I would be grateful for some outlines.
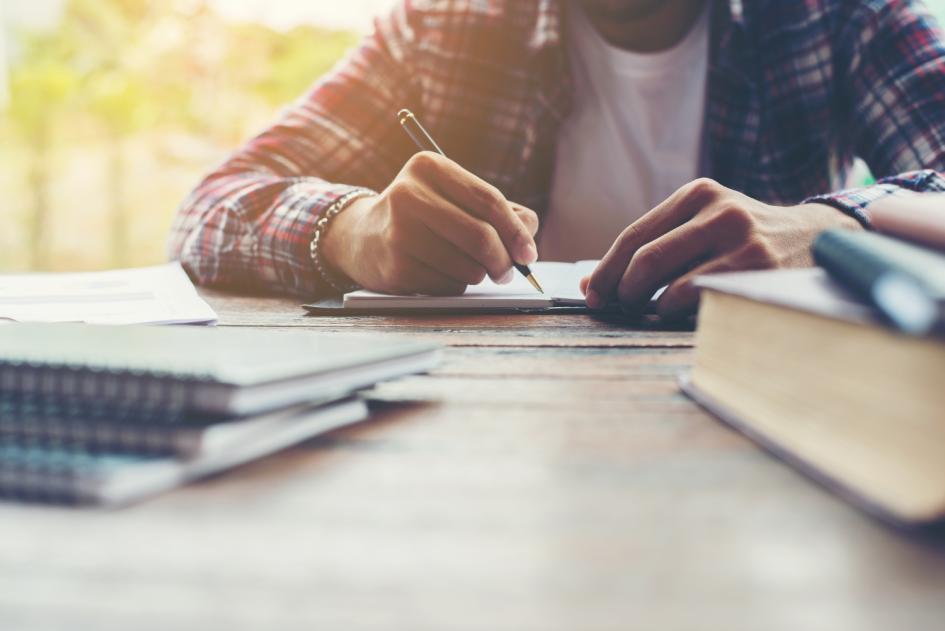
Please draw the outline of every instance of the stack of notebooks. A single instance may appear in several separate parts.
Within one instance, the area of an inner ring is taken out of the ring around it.
[[[123,504],[256,459],[368,417],[367,406],[355,393],[380,381],[429,370],[438,360],[437,348],[423,343],[358,337],[182,327],[122,327],[69,324],[11,324],[0,326],[0,496],[15,499],[83,504]]]
[[[945,243],[928,242],[934,231],[924,230],[916,241],[864,232],[829,231],[814,244],[814,255],[821,267],[811,269],[739,273],[703,277],[695,367],[683,380],[683,389],[706,408],[777,455],[869,511],[898,524],[923,525],[945,519],[945,336]],[[945,209],[943,205],[939,233],[945,237]]]

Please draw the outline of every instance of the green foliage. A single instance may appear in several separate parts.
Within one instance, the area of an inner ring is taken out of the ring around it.
[[[338,32],[314,32],[311,28],[299,27],[273,38],[271,31],[262,26],[249,24],[240,27],[234,35],[245,46],[230,48],[237,56],[229,60],[230,64],[241,66],[243,73],[242,79],[253,91],[267,102],[276,105],[283,104],[299,95],[299,88],[328,71],[337,61],[339,52],[356,45],[356,38],[352,33]]]
[[[0,142],[0,160],[21,170],[4,174],[12,189],[0,214],[0,221],[19,221],[27,230],[6,232],[7,242],[0,235],[0,271],[5,267],[76,267],[76,255],[61,254],[53,231],[63,225],[83,226],[81,230],[66,230],[64,240],[83,232],[78,259],[83,267],[104,267],[122,261],[147,264],[160,259],[166,226],[175,207],[209,164],[207,153],[222,154],[274,115],[274,110],[299,96],[356,42],[356,35],[305,26],[283,33],[258,24],[226,23],[210,9],[206,0],[67,0],[61,22],[51,31],[18,34],[10,74],[10,100],[0,114],[0,130],[13,129],[13,144]],[[155,185],[160,195],[142,196],[140,190]],[[135,241],[138,230],[148,242]],[[85,226],[92,223],[100,227],[90,232]],[[153,184],[165,178],[171,186]]]
[[[24,54],[21,62],[11,70],[11,97],[7,112],[12,120],[14,128],[29,139],[39,134],[45,134],[54,117],[70,104],[74,98],[80,79],[64,53],[62,43],[49,36],[30,36],[23,39]]]

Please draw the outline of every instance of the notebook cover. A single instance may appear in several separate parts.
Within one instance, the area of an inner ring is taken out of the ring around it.
[[[880,324],[879,314],[871,307],[865,304],[829,277],[825,270],[818,268],[799,268],[775,270],[720,273],[698,277],[695,282],[697,287],[737,296],[764,303],[816,314],[829,318],[864,324]]]
[[[721,421],[753,441],[769,453],[796,469],[803,475],[862,511],[896,528],[912,530],[942,524],[945,515],[927,522],[913,522],[904,520],[881,505],[855,491],[826,472],[805,460],[802,455],[789,450],[760,432],[725,405],[703,391],[692,382],[691,374],[685,373],[679,376],[679,384],[682,391],[701,407]]]
[[[191,459],[129,454],[113,452],[97,453],[65,447],[49,448],[38,446],[22,446],[0,442],[0,498],[23,501],[83,505],[91,504],[121,506],[263,458],[316,437],[368,419],[369,411],[364,401],[353,398],[314,408],[297,409],[266,431],[231,446],[226,453],[199,455]]]
[[[16,380],[24,367],[54,368],[73,374],[77,379],[88,372],[94,375],[124,374],[156,380],[181,379],[204,385],[220,384],[238,388],[318,375],[329,375],[341,370],[361,368],[433,353],[438,347],[431,343],[365,335],[334,335],[305,332],[276,332],[229,328],[166,327],[134,326],[120,327],[73,324],[10,324],[0,326],[0,391],[18,391]]]
[[[112,407],[103,406],[91,412],[78,401],[63,401],[49,398],[0,396],[0,441],[3,445],[49,449],[69,449],[91,453],[113,453],[160,456],[193,457],[222,442],[238,439],[277,424],[287,415],[315,406],[327,406],[351,398],[346,393],[287,408],[246,417],[224,417],[195,414],[182,409],[161,411],[138,406]]]

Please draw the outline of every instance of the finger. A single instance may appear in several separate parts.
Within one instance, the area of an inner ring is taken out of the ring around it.
[[[700,276],[715,273],[734,271],[738,269],[734,255],[729,254],[722,257],[716,258],[701,265],[686,273],[670,284],[657,301],[656,310],[661,316],[671,319],[688,316],[696,312],[699,304],[700,292],[694,281]]]
[[[513,210],[511,205],[497,188],[464,169],[454,162],[437,154],[423,153],[417,155],[411,160],[415,162],[414,168],[418,174],[457,206],[472,215],[490,224],[495,230],[509,253],[515,261],[521,264],[532,264],[537,258],[537,249],[532,235]]]
[[[722,187],[711,180],[700,179],[693,182],[679,189],[663,202],[624,230],[609,250],[591,276],[587,292],[588,305],[594,308],[601,308],[616,297],[619,282],[633,257],[638,249],[662,235],[685,223],[721,194]]]
[[[394,268],[387,271],[392,280],[390,292],[404,295],[419,294],[443,296],[452,295],[460,295],[466,290],[466,284],[459,282],[415,259],[410,255],[401,256],[394,264]]]
[[[418,220],[433,233],[449,242],[486,270],[492,280],[498,281],[507,275],[512,268],[512,261],[507,250],[493,227],[484,221],[475,218],[442,197],[431,199],[418,197],[414,200]]]
[[[452,243],[435,234],[426,225],[417,225],[417,243],[410,251],[411,255],[420,262],[452,279],[465,285],[475,285],[480,283],[485,279],[487,272],[485,268]]]
[[[513,204],[513,209],[519,219],[533,237],[537,232],[540,225],[540,221],[536,212],[523,206],[517,204]]]
[[[656,291],[667,283],[686,273],[700,261],[709,257],[720,248],[715,239],[716,231],[708,229],[702,222],[690,221],[638,249],[632,258],[618,284],[617,297],[622,305],[633,308],[649,301]]]
[[[590,276],[581,279],[580,284],[580,289],[582,293],[586,296],[588,290],[588,286],[590,281]]]

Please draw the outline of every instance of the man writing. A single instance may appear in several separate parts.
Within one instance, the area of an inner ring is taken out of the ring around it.
[[[691,280],[701,273],[810,264],[809,246],[819,231],[836,226],[869,227],[869,208],[902,190],[945,191],[945,57],[942,35],[919,2],[906,0],[472,0],[404,1],[376,24],[375,32],[269,129],[242,148],[197,188],[180,210],[172,230],[171,251],[201,283],[265,286],[301,295],[337,291],[353,285],[394,293],[457,293],[488,276],[500,281],[511,275],[513,261],[594,259],[607,254],[584,288],[591,308],[616,300],[630,309],[644,304],[659,286],[671,284],[657,305],[666,316],[690,313],[698,302]],[[402,107],[415,111],[452,160],[414,151],[394,118]],[[840,192],[854,156],[865,160],[879,180],[877,186]]]

